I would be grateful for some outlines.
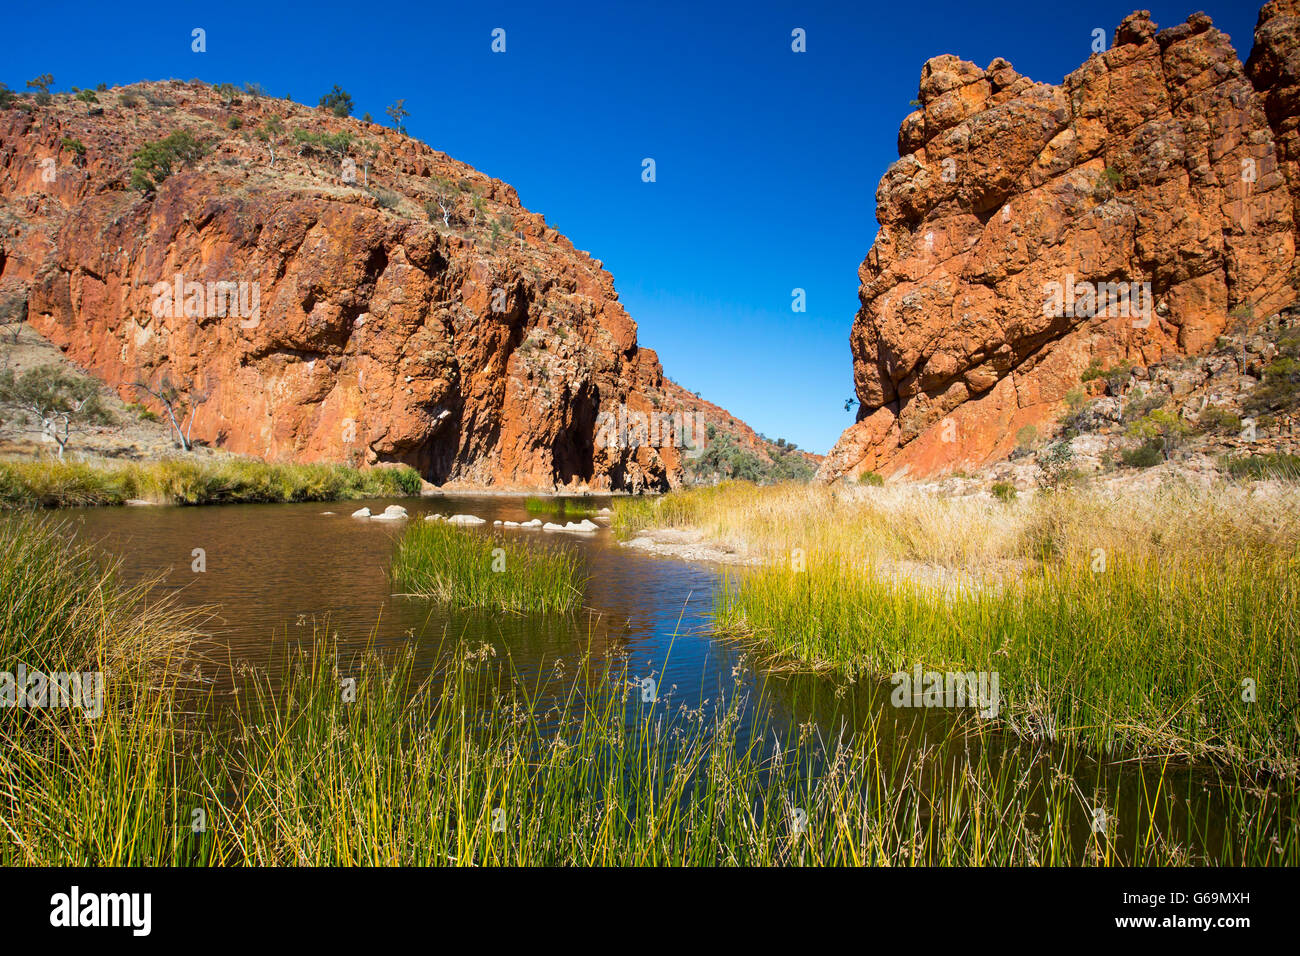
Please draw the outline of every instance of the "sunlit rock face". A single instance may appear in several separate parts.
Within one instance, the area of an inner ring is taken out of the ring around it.
[[[1110,44],[1055,86],[1031,81],[1000,58],[983,69],[952,56],[936,56],[922,68],[918,109],[902,121],[898,159],[876,190],[879,233],[859,271],[861,307],[850,331],[859,414],[818,471],[825,480],[872,471],[921,475],[971,468],[1009,453],[1020,429],[1054,417],[1090,362],[1143,364],[1208,348],[1234,316],[1266,317],[1295,300],[1297,165],[1297,21],[1295,0],[1264,8],[1249,71],[1204,14],[1160,32],[1144,11],[1125,18]]]
[[[681,481],[680,451],[670,445],[598,440],[601,416],[653,412],[664,400],[665,381],[656,353],[638,346],[636,325],[620,304],[609,273],[536,214],[522,208],[514,189],[390,129],[267,97],[225,96],[205,86],[170,81],[99,93],[96,107],[63,95],[52,106],[0,111],[0,291],[25,290],[31,324],[76,362],[133,401],[153,402],[132,385],[169,381],[202,398],[192,424],[194,438],[237,452],[286,461],[406,462],[431,481],[638,490],[667,488]],[[207,143],[205,157],[174,169],[151,196],[130,187],[134,152],[180,129]],[[352,136],[345,153],[308,143],[295,134]]]

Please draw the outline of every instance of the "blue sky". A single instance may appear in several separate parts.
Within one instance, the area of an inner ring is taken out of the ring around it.
[[[897,157],[897,130],[916,93],[921,65],[930,56],[953,52],[982,66],[998,55],[1035,80],[1057,82],[1089,56],[1093,28],[1112,29],[1139,4],[1008,2],[995,5],[934,1],[885,5],[751,2],[363,4],[323,0],[309,4],[228,3],[26,4],[5,11],[6,34],[23,42],[7,46],[0,80],[17,90],[38,73],[54,73],[56,90],[168,78],[261,83],[270,93],[313,104],[336,82],[353,94],[356,110],[383,119],[386,105],[405,97],[410,134],[516,187],[523,202],[608,267],[645,345],[658,350],[668,376],[745,419],[758,431],[824,453],[854,417],[842,405],[853,392],[848,334],[857,303],[857,269],[875,237],[874,193],[882,173]],[[1196,0],[1184,3],[1141,3],[1164,28],[1204,9],[1248,56],[1258,4]],[[206,29],[207,53],[191,52],[191,29]],[[791,52],[791,30],[806,30],[807,53]],[[506,30],[506,53],[490,51],[492,29]],[[806,289],[807,312],[790,310],[794,288]],[[656,161],[657,182],[642,182],[642,159]]]

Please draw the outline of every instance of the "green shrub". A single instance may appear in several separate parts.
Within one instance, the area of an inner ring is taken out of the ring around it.
[[[349,132],[329,133],[317,132],[299,129],[293,131],[293,139],[303,153],[324,152],[340,157],[347,155],[354,137]]]
[[[1241,432],[1242,424],[1239,416],[1224,408],[1217,406],[1209,406],[1201,412],[1196,425],[1197,431],[1207,434],[1229,434]]]
[[[422,492],[423,482],[420,475],[415,469],[405,466],[393,469],[394,479],[398,488],[404,496],[412,497],[417,496]]]
[[[1047,492],[1057,491],[1075,482],[1080,474],[1073,466],[1074,455],[1072,447],[1068,441],[1056,441],[1038,454],[1037,464],[1039,471],[1038,480],[1040,488]]]
[[[1300,328],[1293,328],[1280,335],[1278,342],[1278,354],[1264,370],[1262,381],[1247,397],[1244,403],[1245,409],[1255,415],[1271,412],[1294,409],[1300,405]]]
[[[1121,452],[1121,460],[1125,466],[1140,468],[1147,468],[1160,464],[1165,460],[1165,456],[1162,442],[1157,437],[1143,441],[1136,449],[1125,450]]]
[[[1121,420],[1126,423],[1132,423],[1149,415],[1164,406],[1167,400],[1163,395],[1146,390],[1135,388],[1129,399],[1124,405],[1121,415]]]
[[[320,108],[327,110],[337,117],[345,117],[351,114],[353,107],[352,97],[336,83],[330,92],[321,97],[319,104]]]
[[[1129,424],[1127,432],[1130,436],[1142,439],[1146,445],[1154,445],[1167,460],[1176,450],[1193,427],[1176,414],[1159,407]]]
[[[374,198],[379,208],[394,211],[400,209],[402,197],[393,191],[377,187],[373,187],[366,191]]]
[[[161,417],[146,406],[139,403],[127,403],[126,408],[135,414],[142,420],[152,422],[157,422],[161,420]]]
[[[859,484],[877,487],[884,486],[884,480],[882,476],[875,472],[864,472],[859,475],[858,480]]]
[[[1009,502],[1015,500],[1017,496],[1017,491],[1015,487],[1012,483],[1004,481],[998,481],[993,484],[991,488],[992,495],[998,500],[1004,502]]]
[[[154,192],[176,167],[194,162],[207,153],[207,145],[185,130],[178,130],[162,139],[146,145],[132,154],[134,165],[130,182],[131,188],[147,193]]]

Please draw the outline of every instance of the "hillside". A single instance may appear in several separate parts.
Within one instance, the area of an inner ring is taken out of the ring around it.
[[[193,437],[212,447],[273,460],[411,464],[430,482],[642,491],[675,487],[685,477],[677,448],[607,439],[600,426],[621,414],[653,412],[652,396],[677,395],[653,351],[643,347],[606,270],[538,215],[522,207],[513,188],[388,127],[232,87],[170,81],[39,97],[9,97],[0,113],[0,299],[17,303],[33,329],[128,402],[142,402],[157,415],[166,410],[137,383],[159,392],[171,386],[193,410]]]

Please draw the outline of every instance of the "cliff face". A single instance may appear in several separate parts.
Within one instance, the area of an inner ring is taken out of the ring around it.
[[[410,463],[430,480],[638,490],[673,486],[682,476],[678,449],[600,440],[600,415],[652,411],[648,394],[663,391],[664,379],[656,354],[638,347],[635,324],[620,305],[609,273],[519,202],[513,189],[392,130],[284,101],[172,81],[100,92],[92,104],[58,94],[51,105],[0,110],[0,291],[26,290],[30,325],[127,399],[163,409],[133,385],[170,383],[197,400],[193,436],[232,451],[279,460]],[[179,129],[206,143],[206,156],[176,165],[151,197],[129,187],[135,151]]]
[[[1032,82],[999,58],[983,69],[950,55],[932,58],[922,69],[919,108],[905,119],[898,134],[900,159],[886,172],[877,191],[878,237],[859,270],[861,307],[850,332],[860,413],[818,471],[824,480],[871,471],[920,475],[976,467],[1011,451],[1018,430],[1054,417],[1090,362],[1143,364],[1206,350],[1231,321],[1269,316],[1295,299],[1296,200],[1300,197],[1296,133],[1297,47],[1296,0],[1275,0],[1262,13],[1249,75],[1225,37],[1201,14],[1160,33],[1144,11],[1125,18],[1106,53],[1094,55],[1059,86]]]

